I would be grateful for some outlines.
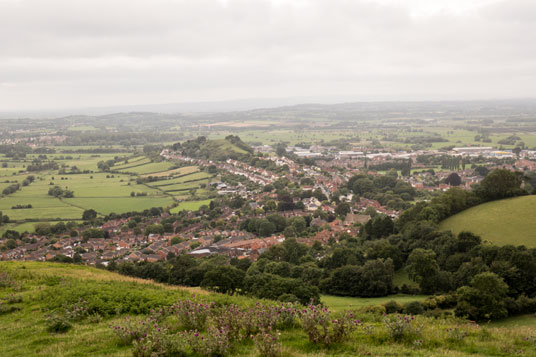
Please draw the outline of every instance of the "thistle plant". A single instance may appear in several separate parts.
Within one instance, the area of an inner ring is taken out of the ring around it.
[[[387,331],[391,339],[398,341],[408,337],[415,336],[421,336],[423,325],[415,326],[415,316],[401,315],[397,315],[395,316],[386,316],[384,319],[384,323],[387,329]]]
[[[329,310],[324,307],[311,304],[301,311],[301,315],[300,318],[303,330],[306,332],[310,341],[315,344],[320,343],[327,345],[345,340],[360,324],[360,320],[355,319],[353,314],[349,312],[345,312],[339,319],[333,319]]]
[[[182,300],[175,304],[171,307],[171,311],[173,311],[178,318],[181,324],[185,329],[190,330],[197,330],[201,331],[205,329],[207,324],[207,320],[211,313],[212,309],[215,305],[215,303],[210,304],[202,302],[197,302],[193,300]]]
[[[260,356],[265,357],[277,357],[281,355],[281,344],[279,340],[280,335],[279,331],[275,331],[270,327],[262,330],[254,336],[252,335],[251,337],[254,341],[257,350]]]

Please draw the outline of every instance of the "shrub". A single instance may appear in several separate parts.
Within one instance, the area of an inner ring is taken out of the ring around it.
[[[207,324],[207,320],[210,314],[212,309],[215,305],[215,303],[210,304],[201,302],[197,302],[192,300],[182,300],[172,306],[171,308],[174,313],[178,317],[182,327],[188,330],[197,330],[199,331],[204,330]]]
[[[173,338],[164,327],[158,326],[156,323],[149,326],[146,334],[142,337],[133,341],[133,355],[136,357],[142,357],[177,356],[186,355],[186,342],[182,339]]]
[[[298,310],[295,305],[291,303],[289,303],[273,308],[276,310],[278,318],[277,327],[281,329],[285,329],[295,327],[296,323],[296,318],[298,314]]]
[[[397,302],[393,300],[391,300],[383,305],[385,308],[385,313],[389,314],[396,313],[401,313],[403,309],[403,307]]]
[[[8,304],[6,302],[0,301],[0,315],[1,315],[17,311],[21,310],[20,309],[20,308],[16,306],[8,306]]]
[[[417,301],[413,301],[408,303],[404,305],[403,312],[404,314],[411,315],[419,315],[424,313],[424,309],[421,303]]]
[[[447,328],[446,330],[447,336],[447,340],[453,342],[460,342],[464,340],[464,338],[468,336],[468,333],[456,327],[457,328]]]
[[[391,317],[389,316],[385,317],[384,321],[388,334],[391,339],[395,341],[399,341],[407,338],[416,337],[420,337],[423,325],[416,327],[414,326],[415,316],[410,316],[399,315]]]
[[[8,273],[2,272],[0,274],[0,288],[12,287],[14,284],[15,283],[11,276]]]
[[[46,315],[46,319],[47,331],[57,333],[62,333],[66,332],[72,328],[72,324],[69,321],[65,316],[58,314],[54,313],[47,316]]]
[[[265,357],[276,357],[281,355],[281,344],[279,340],[280,333],[277,331],[274,332],[271,327],[266,329],[263,329],[256,335],[252,337],[260,356]]]
[[[87,301],[82,298],[80,298],[78,302],[74,304],[65,307],[65,316],[68,320],[73,321],[78,321],[83,319],[89,316],[89,307]]]
[[[207,333],[203,335],[197,331],[184,332],[183,335],[184,339],[194,353],[204,356],[223,356],[227,355],[230,348],[229,334],[227,329],[218,329],[213,327],[209,327]]]
[[[6,303],[11,304],[17,303],[21,303],[23,300],[23,299],[22,295],[20,295],[10,294],[6,301]]]
[[[131,344],[135,340],[139,340],[145,337],[149,332],[151,328],[155,325],[155,321],[153,319],[135,320],[127,316],[120,324],[113,326],[109,326],[113,331],[120,339],[122,344],[127,345]]]
[[[268,307],[262,304],[257,303],[253,308],[248,309],[246,313],[246,317],[243,321],[244,332],[246,336],[257,333],[260,329],[268,327],[275,328],[278,322],[278,313],[276,309],[272,307]]]
[[[162,294],[160,289],[156,287],[143,286],[139,284],[127,282],[105,282],[81,281],[73,279],[52,279],[52,277],[45,282],[49,286],[40,293],[39,298],[43,301],[46,308],[50,310],[55,310],[64,308],[78,303],[82,297],[87,303],[88,313],[98,313],[104,317],[114,315],[125,313],[134,314],[149,314],[152,309],[156,309],[163,306],[170,306],[177,298],[177,294]]]
[[[214,326],[219,330],[227,329],[228,331],[229,340],[234,341],[239,339],[241,330],[244,324],[244,320],[250,318],[247,314],[241,311],[237,305],[229,305],[223,307],[216,312],[213,317]]]
[[[338,319],[332,319],[329,310],[320,306],[316,306],[311,304],[301,311],[301,315],[300,317],[303,329],[308,336],[310,342],[315,344],[320,343],[327,345],[345,340],[352,331],[360,324],[360,320],[355,320],[353,314],[346,312]]]

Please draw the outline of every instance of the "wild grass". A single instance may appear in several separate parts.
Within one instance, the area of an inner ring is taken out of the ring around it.
[[[536,211],[536,196],[525,196],[514,198],[491,202],[476,206],[455,215],[441,222],[440,228],[444,230],[450,230],[456,233],[463,231],[470,231],[481,236],[483,240],[488,241],[496,245],[524,245],[530,248],[536,247],[536,219],[534,219]]]
[[[0,287],[0,300],[7,301],[7,297],[15,294],[22,297],[21,301],[14,299],[12,304],[20,309],[0,315],[0,356],[132,356],[132,347],[124,345],[108,326],[119,324],[126,315],[134,315],[153,305],[173,303],[180,299],[191,298],[192,294],[203,294],[202,300],[213,301],[220,305],[233,303],[243,307],[254,306],[257,300],[242,296],[229,296],[206,292],[201,290],[167,286],[144,280],[131,278],[89,267],[52,263],[22,262],[0,262],[0,273],[8,274],[13,284]],[[421,332],[410,334],[396,341],[391,337],[384,321],[384,316],[364,311],[365,302],[354,299],[351,310],[361,322],[357,330],[349,335],[347,340],[326,346],[311,343],[300,326],[281,330],[282,356],[325,356],[340,355],[351,356],[362,355],[385,356],[495,356],[536,355],[534,343],[526,337],[536,337],[536,325],[529,323],[531,316],[520,317],[521,324],[505,321],[480,326],[460,319],[450,317],[437,319],[417,315],[413,323]],[[65,333],[52,333],[47,330],[47,310],[60,309],[67,303],[77,302],[79,298],[85,299],[90,306],[103,313],[102,319],[83,319],[72,323],[73,327]],[[231,351],[232,355],[251,356],[257,354],[253,342],[249,339],[242,341]],[[335,298],[323,296],[324,303],[337,312],[347,307],[347,299],[343,305]],[[458,329],[456,334],[451,333],[452,329]],[[393,297],[399,301],[404,297]],[[406,297],[413,300],[418,297]],[[125,311],[118,311],[117,306]]]

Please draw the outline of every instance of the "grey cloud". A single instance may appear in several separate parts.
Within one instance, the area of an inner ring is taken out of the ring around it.
[[[410,7],[399,1],[322,0],[282,1],[275,3],[268,0],[193,0],[189,1],[155,0],[50,0],[46,1],[0,0],[0,110],[27,108],[104,105],[184,101],[200,101],[251,97],[290,96],[355,95],[357,100],[374,96],[397,99],[409,94],[425,99],[530,96],[535,95],[536,51],[536,24],[533,20],[536,7],[533,1],[513,0],[485,3],[469,11],[452,12],[442,11],[415,17]]]

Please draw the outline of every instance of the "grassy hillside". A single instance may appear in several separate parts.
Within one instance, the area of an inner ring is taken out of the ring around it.
[[[215,303],[210,316],[215,316],[231,310],[227,305],[233,302],[240,311],[256,311],[258,301],[250,298],[209,293],[202,290],[167,286],[87,267],[50,263],[22,262],[0,262],[0,356],[131,356],[134,347],[122,342],[110,326],[124,326],[127,316],[135,320],[146,319],[152,309],[170,305],[180,300],[190,299],[196,293],[196,299]],[[324,297],[324,302],[336,310],[343,309],[351,300],[353,314],[362,321],[358,328],[341,341],[327,346],[310,342],[299,319],[290,324],[279,325],[282,356],[372,355],[437,356],[508,356],[520,354],[533,356],[536,352],[533,339],[536,335],[536,317],[523,316],[520,323],[504,321],[496,325],[480,326],[449,317],[436,319],[419,315],[411,324],[417,328],[422,324],[422,331],[397,340],[392,337],[381,313],[373,312],[362,306],[381,301],[370,300],[366,302],[355,299]],[[180,318],[173,315],[152,321],[163,327],[175,342],[186,334]],[[250,337],[234,341],[230,350],[231,355],[259,355],[254,343]],[[58,328],[58,316],[69,316],[72,327],[65,332],[52,332],[51,327]],[[340,311],[333,318],[346,317]],[[209,326],[217,321],[209,317]],[[152,313],[153,319],[160,315]],[[261,300],[260,304],[271,304]]]
[[[536,247],[536,196],[525,196],[514,198],[491,202],[476,206],[464,211],[445,220],[440,224],[440,228],[444,230],[450,230],[456,233],[463,231],[470,231],[482,237],[482,239],[497,245],[504,245],[508,244],[517,245],[524,245],[528,247]]]
[[[253,150],[237,136],[230,135],[223,139],[206,140],[204,137],[199,137],[195,140],[191,140],[181,143],[177,143],[173,145],[173,149],[183,153],[185,155],[190,157],[201,158],[216,161],[223,161],[230,158],[235,159],[242,159],[249,158]]]

